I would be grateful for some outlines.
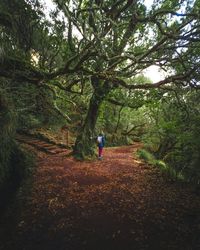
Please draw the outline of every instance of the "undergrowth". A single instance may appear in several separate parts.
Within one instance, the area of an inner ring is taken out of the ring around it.
[[[155,156],[146,150],[144,149],[139,149],[137,152],[138,157],[142,159],[147,163],[152,166],[157,167],[159,168],[161,172],[169,178],[174,180],[185,181],[185,177],[181,174],[183,173],[178,172],[163,161],[161,160],[156,159]]]

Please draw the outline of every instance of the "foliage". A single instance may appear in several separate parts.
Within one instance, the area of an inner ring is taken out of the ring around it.
[[[18,184],[28,173],[30,166],[33,166],[33,157],[26,151],[20,148],[20,147],[13,139],[15,134],[16,124],[14,109],[12,102],[8,97],[6,92],[1,90],[0,93],[0,122],[1,126],[0,133],[0,143],[1,141],[0,148],[0,196],[5,192],[5,188],[9,188],[14,186]]]
[[[137,153],[139,157],[140,158],[144,160],[145,160],[145,162],[155,167],[158,167],[163,174],[168,178],[174,180],[185,180],[183,175],[180,173],[177,174],[177,173],[173,167],[165,163],[164,161],[156,159],[154,155],[146,150],[144,149],[139,149]]]
[[[200,179],[200,171],[199,167],[200,163],[199,156],[200,136],[199,129],[199,106],[196,101],[199,96],[199,92],[188,90],[189,89],[182,90],[178,89],[179,95],[172,93],[164,97],[158,102],[151,107],[151,111],[149,114],[151,122],[148,133],[143,138],[146,144],[146,148],[152,152],[153,152],[157,159],[163,159],[176,173],[176,175],[182,176],[186,180],[198,183]]]
[[[138,151],[138,156],[143,159],[150,164],[154,165],[155,163],[155,157],[149,152],[144,149],[142,149]]]
[[[182,90],[188,86],[198,89],[199,73],[199,1],[171,1],[160,0],[148,7],[141,1],[88,1],[54,0],[55,8],[48,17],[43,14],[43,2],[34,0],[7,1],[3,0],[1,4],[0,19],[2,60],[0,62],[0,76],[3,87],[15,102],[18,120],[18,129],[41,127],[62,126],[67,124],[68,128],[72,130],[76,138],[74,153],[91,158],[94,154],[95,139],[93,140],[98,130],[104,130],[108,135],[111,144],[122,143],[138,140],[151,128],[152,134],[152,144],[158,158],[163,158],[176,144],[180,149],[181,139],[177,144],[176,134],[181,134],[184,129],[180,126],[181,116],[175,116],[180,112],[176,108],[171,118],[168,111],[174,106],[163,102],[176,97],[171,94],[177,86],[180,90],[176,93],[184,99]],[[142,75],[152,64],[167,72],[163,80],[152,83]],[[151,120],[155,126],[160,126],[157,132],[151,125]],[[170,162],[178,156],[172,156]],[[157,114],[162,118],[158,119]],[[168,95],[163,98],[164,94]]]
[[[6,94],[3,90],[0,93],[0,122],[1,126],[0,133],[0,139],[1,143],[0,152],[0,186],[6,180],[10,173],[9,172],[9,165],[10,155],[12,150],[13,140],[13,135],[15,131],[14,114],[12,110],[10,101],[7,97],[6,99]]]
[[[33,168],[35,165],[35,155],[27,150],[21,147],[20,145],[16,144],[15,144],[11,153],[10,159],[10,163],[9,163],[12,168],[10,173],[13,184],[18,186],[26,178],[32,174]]]
[[[107,139],[107,145],[123,145],[130,144],[134,141],[138,141],[145,132],[146,119],[144,116],[144,111],[142,107],[146,105],[152,101],[150,95],[145,92],[139,91],[134,91],[123,89],[118,88],[111,91],[101,107],[100,113],[98,119],[96,127],[96,134],[99,131],[104,131]],[[143,76],[137,77],[141,84],[146,81],[150,81],[149,79]]]

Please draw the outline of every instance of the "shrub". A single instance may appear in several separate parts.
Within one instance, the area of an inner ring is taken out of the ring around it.
[[[16,189],[20,182],[28,173],[34,162],[33,156],[23,149],[15,142],[16,118],[14,106],[12,104],[11,99],[7,97],[5,91],[0,90],[0,122],[1,126],[0,133],[0,189],[1,203],[3,204],[7,202],[3,202],[8,199],[7,191],[9,194]]]
[[[10,164],[10,172],[11,178],[17,185],[29,175],[32,171],[33,167],[35,163],[35,157],[34,155],[23,148],[19,147],[21,146],[17,144],[15,144],[11,153],[10,161],[9,166]]]
[[[144,160],[144,161],[151,165],[155,165],[156,160],[154,156],[151,153],[144,149],[140,149],[140,151],[139,149],[137,153],[139,157],[140,158]]]
[[[182,180],[186,180],[185,179],[183,174],[179,172],[179,173],[174,170],[176,169],[174,169],[167,164],[163,161],[161,160],[157,160],[154,155],[149,152],[148,151],[144,149],[139,149],[137,153],[139,157],[140,158],[144,160],[146,162],[151,165],[159,168],[163,174],[165,174],[168,178],[184,181]]]

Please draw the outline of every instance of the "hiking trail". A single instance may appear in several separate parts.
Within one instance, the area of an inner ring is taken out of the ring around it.
[[[191,250],[200,249],[200,214],[200,198],[189,185],[170,181],[161,174],[159,170],[148,165],[137,158],[136,151],[141,147],[139,143],[129,146],[110,148],[105,148],[103,161],[83,162],[77,161],[69,155],[70,151],[55,145],[50,148],[49,144],[45,144],[41,141],[31,141],[27,137],[23,142],[37,152],[37,166],[34,170],[32,178],[19,190],[16,200],[0,221],[0,250],[7,250],[103,250],[141,250],[145,249],[160,250],[170,249]],[[47,148],[40,151],[40,147]]]

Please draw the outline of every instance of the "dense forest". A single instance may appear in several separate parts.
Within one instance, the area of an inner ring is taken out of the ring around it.
[[[91,159],[95,156],[96,136],[100,130],[105,134],[107,146],[115,146],[131,144],[137,141],[143,142],[143,148],[138,154],[151,164],[157,165],[174,177],[182,180],[199,184],[200,178],[200,126],[199,84],[200,48],[200,0],[194,0],[154,0],[151,5],[142,0],[104,0],[53,0],[54,8],[50,11],[42,0],[0,0],[0,165],[0,188],[13,181],[13,177],[22,178],[32,163],[32,157],[29,152],[22,148],[16,138],[18,133],[33,133],[33,131],[48,131],[55,134],[64,129],[67,130],[74,156],[79,159]],[[164,73],[164,77],[156,82],[152,82],[151,78],[146,76],[145,71],[151,66],[155,66]]]

